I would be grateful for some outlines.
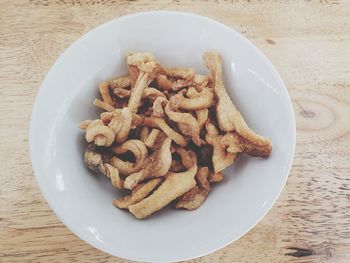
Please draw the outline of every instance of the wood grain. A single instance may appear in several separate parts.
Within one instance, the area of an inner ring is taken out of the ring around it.
[[[78,38],[96,26],[119,16],[141,11],[166,9],[193,12],[216,19],[241,32],[263,51],[277,68],[285,82],[293,102],[297,125],[297,144],[295,158],[287,184],[278,201],[264,219],[244,237],[223,249],[191,262],[350,262],[350,116],[350,0],[259,0],[205,1],[151,1],[65,0],[51,1],[47,0],[7,1],[0,0],[0,81],[1,85],[0,124],[0,262],[127,262],[106,254],[86,244],[70,232],[55,216],[41,195],[33,175],[28,150],[28,127],[31,108],[40,84],[48,70],[61,53]]]

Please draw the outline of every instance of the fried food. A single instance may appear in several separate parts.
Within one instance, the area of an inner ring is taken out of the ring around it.
[[[133,190],[131,195],[124,196],[123,198],[114,200],[113,204],[117,207],[123,209],[128,209],[129,206],[137,203],[141,201],[151,193],[156,187],[160,185],[163,180],[162,178],[155,178],[143,184],[140,184],[138,188],[134,190]]]
[[[170,149],[171,143],[171,139],[164,134],[160,134],[159,137],[158,145],[155,146],[155,151],[145,159],[142,165],[142,170],[136,173],[131,174],[126,178],[124,183],[124,187],[128,189],[132,189],[140,182],[144,180],[149,177],[159,177],[164,176],[168,172],[171,165],[172,157]]]
[[[216,128],[212,123],[208,122],[206,126],[207,133],[205,138],[207,142],[213,146],[213,150],[212,159],[213,164],[215,173],[220,172],[233,163],[236,157],[236,153],[231,153],[226,151],[226,149],[222,146],[221,141],[222,137],[218,132]]]
[[[209,51],[204,53],[203,58],[208,69],[209,69],[211,78],[213,82],[214,91],[217,98],[216,109],[216,114],[218,122],[220,127],[223,131],[228,132],[236,131],[245,140],[249,142],[250,146],[254,146],[259,148],[258,152],[265,152],[267,157],[271,153],[272,147],[270,141],[262,136],[257,134],[249,128],[241,114],[234,105],[227,92],[224,86],[223,78],[222,65],[221,58],[218,52],[214,51]]]
[[[117,168],[122,175],[128,175],[139,171],[142,169],[142,165],[147,156],[148,152],[146,147],[144,143],[142,141],[133,139],[135,140],[129,140],[123,143],[122,145],[111,147],[111,150],[118,155],[124,154],[128,151],[132,152],[132,155],[133,153],[135,159],[135,163],[127,161],[125,161],[117,157],[112,157],[110,161],[113,166]]]
[[[197,171],[197,165],[195,164],[188,170],[184,172],[180,173],[175,173],[169,172],[167,175],[165,180],[153,194],[139,202],[133,205],[129,206],[129,211],[137,218],[141,219],[146,217],[159,210],[174,200],[188,191],[195,186],[196,182],[194,178]]]
[[[210,189],[210,185],[208,179],[209,171],[208,167],[202,167],[200,168],[199,168],[195,177],[196,181],[197,181],[197,185],[189,191],[187,192],[179,198],[175,205],[176,209],[184,208],[185,209],[190,210],[194,210],[201,206],[207,197],[209,193]]]
[[[85,133],[85,139],[89,143],[84,154],[84,160],[87,167],[94,172],[101,173],[108,177],[113,186],[130,192],[123,197],[113,201],[114,206],[121,209],[126,209],[137,218],[141,219],[149,216],[174,201],[176,209],[194,210],[200,207],[208,196],[212,185],[224,180],[223,170],[233,163],[239,154],[247,154],[251,156],[268,157],[272,149],[270,141],[250,129],[228,95],[224,86],[221,56],[215,51],[209,51],[203,54],[204,62],[209,71],[209,75],[198,74],[193,68],[183,67],[164,68],[152,53],[127,53],[126,60],[129,74],[107,80],[98,86],[102,99],[95,99],[93,104],[103,110],[98,119],[82,121],[79,126]]]

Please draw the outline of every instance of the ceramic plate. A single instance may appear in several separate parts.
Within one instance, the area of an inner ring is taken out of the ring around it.
[[[261,220],[278,197],[287,179],[293,158],[295,143],[295,122],[290,99],[281,78],[267,58],[244,37],[224,25],[207,18],[191,14],[175,12],[148,12],[126,16],[106,23],[84,35],[63,53],[48,73],[37,96],[33,109],[30,128],[30,153],[36,178],[42,192],[50,206],[65,225],[80,238],[95,247],[110,254],[131,260],[159,262],[185,260],[205,255],[221,248],[242,236]],[[202,61],[202,53],[209,49],[217,49],[222,55],[226,87],[232,99],[252,129],[272,140],[273,152],[268,159],[240,156],[238,161],[224,172],[226,180],[214,186],[205,203],[198,209],[192,212],[167,208],[144,220],[137,220],[131,214],[113,207],[112,201],[123,194],[112,186],[105,176],[97,176],[87,170],[83,162],[84,136],[78,125],[82,120],[96,118],[101,111],[91,104],[98,95],[97,84],[111,77],[126,74],[125,55],[127,51],[148,51],[154,53],[161,63],[167,66],[190,66],[202,73],[207,73]]]

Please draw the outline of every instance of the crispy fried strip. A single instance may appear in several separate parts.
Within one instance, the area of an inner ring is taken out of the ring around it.
[[[156,129],[152,129],[152,130],[145,142],[145,145],[150,148],[153,148],[157,138],[160,132],[160,130]]]
[[[131,90],[126,89],[124,88],[120,88],[118,87],[113,90],[114,95],[115,95],[120,98],[129,98],[131,95]]]
[[[180,156],[182,163],[183,166],[187,169],[188,169],[194,165],[194,161],[195,161],[191,156],[195,155],[194,154],[193,152],[185,150],[185,149],[181,147],[177,147],[176,150],[176,151]]]
[[[99,85],[99,90],[101,94],[103,101],[111,106],[114,106],[114,102],[111,96],[110,95],[109,90],[109,86],[108,82],[104,82]]]
[[[121,189],[123,188],[124,181],[120,178],[118,169],[107,163],[104,163],[99,167],[100,171],[106,175],[107,177],[111,179],[111,182],[114,187]]]
[[[114,132],[115,134],[115,141],[119,143],[120,143],[124,142],[127,138],[131,128],[132,120],[132,115],[129,109],[130,108],[123,108],[122,110],[118,109],[114,112],[114,116],[108,125]]]
[[[159,62],[155,58],[152,54],[148,53],[136,53],[134,54],[129,54],[127,57],[127,63],[129,67],[130,78],[132,85],[136,74],[137,76],[137,80],[133,86],[128,104],[128,107],[132,113],[137,113],[137,112],[142,96],[144,90],[149,84],[156,75],[160,68]],[[136,67],[137,73],[135,70]]]
[[[154,177],[159,177],[163,176],[168,172],[171,165],[172,157],[170,149],[171,143],[171,138],[163,136],[158,136],[164,138],[159,138],[158,147],[160,148],[156,148],[154,152],[145,159],[142,166],[142,170],[140,172],[129,175],[125,180],[124,187],[128,189],[133,189],[138,183],[151,176]]]
[[[165,111],[170,120],[171,120],[177,123],[182,133],[187,136],[190,136],[193,141],[197,146],[201,145],[201,140],[199,136],[200,129],[197,120],[189,113],[177,112],[176,110],[178,109],[180,102],[178,95],[174,95],[166,105],[165,107]]]
[[[179,103],[179,107],[180,109],[189,110],[199,110],[203,109],[208,108],[212,105],[213,101],[213,95],[212,91],[208,88],[204,88],[199,94],[199,96],[195,98],[185,98],[184,96],[185,90],[181,90],[178,94],[180,96]]]
[[[103,163],[103,159],[102,154],[99,153],[95,151],[95,147],[91,144],[86,148],[84,156],[84,160],[86,164],[89,169],[96,172],[99,171],[104,174],[109,178],[111,179],[112,185],[118,188],[122,188],[124,183],[122,179],[119,177],[119,173],[118,169],[114,167],[107,163]]]
[[[197,166],[196,164],[188,170],[184,172],[180,173],[168,173],[166,179],[158,188],[153,194],[144,199],[140,202],[136,204],[129,206],[129,210],[136,218],[141,219],[146,217],[166,206],[169,203],[185,193],[195,186],[196,182],[194,178],[197,171]]]
[[[195,76],[195,71],[193,68],[177,67],[173,67],[169,68],[165,68],[164,71],[165,75],[169,77],[175,78],[179,78],[184,79],[188,81],[193,80]]]
[[[117,207],[122,209],[126,209],[131,205],[135,204],[139,202],[149,195],[162,181],[164,179],[160,178],[155,178],[145,183],[140,185],[140,187],[134,190],[133,191],[131,195],[128,195],[122,198],[114,200],[113,204]]]
[[[114,107],[110,105],[105,102],[98,99],[95,99],[93,103],[94,105],[107,111],[110,112],[114,111],[115,109]]]
[[[131,85],[130,76],[120,76],[122,77],[117,77],[109,80],[108,83],[110,88],[114,91],[116,88],[121,89],[125,89],[130,88]]]
[[[164,133],[176,143],[182,146],[186,146],[187,145],[187,141],[186,140],[183,136],[172,129],[163,119],[154,117],[146,117],[143,122],[144,125],[154,127],[161,129]]]
[[[212,160],[215,172],[219,172],[221,171],[233,163],[236,157],[236,153],[231,153],[227,152],[225,148],[222,146],[221,141],[222,136],[219,135],[217,130],[213,124],[209,122],[206,125],[207,134],[206,135],[206,141],[213,146],[213,151]]]
[[[124,161],[116,157],[111,158],[111,163],[114,167],[118,168],[119,172],[123,175],[127,175],[140,171],[142,168],[143,163],[147,156],[148,152],[146,147],[142,141],[134,139],[135,140],[129,140],[125,142],[121,145],[112,147],[111,148],[112,151],[117,154],[122,154],[128,151],[131,151],[135,157],[135,163]]]
[[[206,65],[210,72],[211,77],[214,83],[214,91],[218,100],[216,106],[216,114],[220,128],[224,131],[228,132],[235,131],[246,140],[250,142],[258,147],[263,148],[263,151],[270,154],[272,148],[270,141],[262,136],[257,134],[249,128],[239,111],[237,110],[226,91],[223,81],[222,65],[221,58],[218,52],[213,50],[204,53],[203,58]]]
[[[180,197],[176,204],[176,209],[183,208],[189,210],[194,210],[201,206],[205,200],[209,193],[210,189],[210,185],[208,180],[208,176],[209,172],[208,167],[202,167],[200,168],[199,168],[195,177],[196,177],[197,185],[189,191]]]
[[[157,97],[159,98],[156,98],[153,104],[152,109],[152,116],[162,118],[164,117],[164,111],[163,107],[168,103],[168,100],[166,98],[162,97]]]

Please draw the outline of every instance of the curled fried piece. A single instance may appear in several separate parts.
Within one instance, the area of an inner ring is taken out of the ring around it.
[[[160,129],[170,138],[176,143],[182,146],[186,146],[187,145],[187,141],[183,136],[172,129],[163,119],[154,117],[149,117],[144,119],[143,124],[147,126],[155,127]]]
[[[128,195],[122,198],[114,200],[113,204],[117,207],[123,209],[128,209],[129,206],[139,202],[141,201],[151,193],[163,180],[162,178],[155,178],[145,183],[140,185],[137,189],[133,190],[131,195]]]
[[[110,105],[110,106],[114,106],[114,102],[112,98],[109,93],[110,91],[108,82],[104,82],[99,85],[99,90],[102,97],[103,101],[104,102]]]
[[[101,120],[95,120],[93,121],[86,121],[81,124],[80,127],[85,127],[86,132],[85,137],[87,142],[94,142],[96,145],[101,146],[105,146],[107,147],[111,145],[114,141],[115,134],[114,133],[112,129],[107,126],[105,126]]]
[[[210,189],[209,181],[208,180],[208,176],[209,172],[208,167],[203,167],[199,168],[195,177],[197,182],[197,185],[189,191],[180,197],[175,206],[177,208],[175,209],[183,208],[189,210],[194,210],[201,206],[205,200],[209,193]]]
[[[226,91],[223,81],[222,64],[220,54],[216,51],[209,51],[204,53],[203,58],[206,65],[210,72],[210,75],[214,85],[214,91],[218,100],[216,106],[216,114],[220,128],[224,131],[227,132],[235,131],[247,141],[251,142],[251,145],[255,145],[260,148],[269,155],[272,149],[270,141],[262,136],[257,134],[249,128],[239,111],[237,110]]]
[[[213,101],[213,94],[210,88],[205,88],[199,93],[198,97],[192,98],[185,98],[184,96],[185,90],[182,90],[178,93],[179,97],[179,107],[180,109],[189,110],[199,110],[203,109],[208,108],[212,105]]]
[[[199,136],[200,129],[197,120],[189,113],[177,112],[178,107],[179,109],[180,100],[179,96],[175,95],[170,99],[169,103],[167,103],[165,107],[165,111],[170,120],[171,120],[178,124],[179,128],[183,134],[190,137],[197,146],[201,145],[201,140]]]
[[[209,110],[207,108],[203,108],[205,109],[197,110],[195,112],[197,116],[197,121],[200,129],[202,129],[202,128],[208,119],[209,114]],[[189,98],[194,99],[192,98],[197,98],[201,95],[200,94],[195,88],[191,87],[192,88],[189,88],[186,94]],[[206,85],[208,81],[208,78],[206,78]],[[206,77],[207,76],[202,76],[204,77]],[[199,75],[201,76],[203,75]],[[197,74],[196,75],[197,77]]]
[[[84,156],[84,160],[88,168],[93,171],[98,172],[98,171],[104,174],[109,178],[111,179],[112,185],[118,188],[122,188],[124,183],[122,179],[120,178],[118,169],[114,167],[107,163],[104,163],[103,160],[102,154],[99,153],[95,151],[95,147],[92,145],[90,145],[86,148]]]
[[[123,187],[124,181],[120,178],[118,169],[107,163],[103,163],[99,168],[99,170],[109,178],[111,179],[111,184],[117,188],[118,188],[122,189]]]
[[[140,202],[133,205],[129,206],[129,210],[136,218],[141,219],[147,217],[153,213],[161,209],[174,200],[188,191],[195,186],[196,182],[194,178],[197,171],[197,164],[195,163],[190,169],[184,172],[180,173],[173,173],[169,172],[166,177],[166,179],[158,188],[154,193],[144,199]]]
[[[222,171],[224,169],[233,163],[236,157],[236,154],[227,152],[225,148],[222,146],[221,141],[222,136],[219,135],[217,130],[213,124],[209,122],[206,125],[206,127],[207,133],[205,137],[206,141],[213,146],[213,151],[212,160],[214,168],[215,173]]]
[[[161,131],[157,129],[152,129],[152,130],[145,142],[145,145],[150,148],[153,148],[155,144],[157,138]]]
[[[122,109],[116,109],[116,111],[112,112],[105,112],[101,113],[100,117],[102,121],[105,125],[108,125],[114,117],[119,116]],[[132,116],[131,129],[134,129],[143,123],[143,119],[140,115],[133,113]]]
[[[121,145],[113,147],[111,149],[114,153],[118,154],[122,154],[127,152],[128,151],[132,152],[135,157],[135,163],[130,162],[128,161],[124,161],[116,157],[111,158],[110,162],[114,167],[118,168],[119,172],[123,175],[127,175],[140,171],[142,168],[143,163],[147,156],[148,152],[146,147],[142,141],[138,140],[128,140]]]
[[[131,128],[132,120],[132,115],[129,109],[130,108],[122,108],[124,109],[119,109],[115,110],[114,115],[114,116],[108,125],[114,132],[115,134],[115,141],[119,143],[121,143],[125,141],[126,140]]]
[[[157,147],[155,147],[155,151],[144,160],[141,171],[137,173],[134,173],[128,176],[125,180],[124,187],[128,189],[133,189],[138,183],[151,176],[154,177],[159,177],[163,176],[168,172],[171,165],[172,157],[170,149],[171,143],[171,139],[162,134],[159,139]]]
[[[152,116],[162,118],[164,117],[164,109],[163,109],[168,102],[169,101],[165,98],[163,97],[159,97],[157,98],[156,98],[153,104],[152,109]]]
[[[132,83],[133,83],[133,79],[137,74],[137,79],[132,89],[130,97],[128,104],[128,107],[132,113],[136,113],[140,103],[142,96],[144,90],[154,78],[156,74],[160,69],[159,63],[152,54],[148,53],[134,53],[136,54],[131,54],[127,56],[127,62],[129,67],[129,71]]]

